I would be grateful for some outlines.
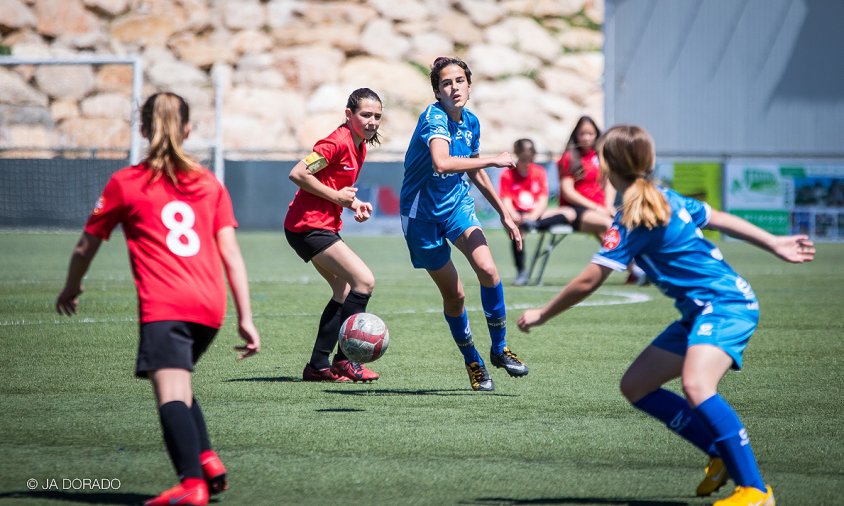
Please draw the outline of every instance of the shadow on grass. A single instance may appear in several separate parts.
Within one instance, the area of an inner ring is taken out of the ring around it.
[[[322,409],[316,409],[315,412],[337,412],[341,413],[354,412],[364,412],[367,410],[355,408],[324,408]]]
[[[148,494],[125,493],[113,492],[73,492],[58,490],[35,490],[33,491],[10,492],[0,494],[0,500],[5,499],[16,499],[49,500],[93,504],[141,504],[152,497]]]
[[[279,376],[277,377],[263,377],[241,378],[236,378],[225,380],[227,382],[302,382],[304,381],[299,377]]]
[[[474,500],[462,501],[458,504],[469,505],[569,505],[593,505],[634,506],[687,506],[691,503],[684,502],[643,499],[626,499],[575,497],[554,497],[544,498],[522,499],[499,497],[482,497]]]
[[[486,392],[480,393],[464,389],[362,389],[350,390],[344,389],[342,390],[325,390],[326,393],[331,393],[344,395],[367,396],[476,396],[480,395],[485,396],[495,396],[518,397],[517,395],[500,393],[494,393]]]

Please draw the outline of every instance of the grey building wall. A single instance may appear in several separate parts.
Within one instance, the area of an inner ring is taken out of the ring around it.
[[[605,51],[606,124],[629,123],[641,124],[653,134],[660,156],[844,157],[844,31],[840,26],[844,16],[844,0],[606,0]]]

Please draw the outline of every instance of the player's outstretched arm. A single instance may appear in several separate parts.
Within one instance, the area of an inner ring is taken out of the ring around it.
[[[83,232],[73,251],[71,256],[65,285],[57,298],[55,306],[58,313],[70,316],[76,313],[78,305],[78,298],[83,293],[82,280],[98,250],[103,240],[86,232]]]
[[[235,350],[241,352],[239,359],[247,358],[260,352],[260,336],[253,322],[247,273],[240,249],[236,239],[234,228],[229,226],[221,228],[217,233],[216,238],[221,257],[224,264],[238,315],[238,328],[239,336],[245,341],[244,345],[236,346]]]
[[[772,234],[741,218],[722,211],[712,210],[708,227],[716,229],[729,235],[746,241],[770,252],[787,262],[800,263],[812,261],[816,252],[812,241],[805,235],[778,236]]]
[[[509,152],[503,152],[493,157],[482,157],[476,156],[468,158],[451,156],[448,141],[441,138],[431,139],[429,148],[431,153],[432,162],[435,171],[439,174],[460,173],[490,167],[515,167],[515,161]]]
[[[529,332],[530,328],[541,325],[585,299],[603,284],[612,271],[608,268],[594,263],[589,263],[582,272],[566,285],[563,290],[542,308],[528,309],[522,314],[517,323],[520,330],[524,332]]]

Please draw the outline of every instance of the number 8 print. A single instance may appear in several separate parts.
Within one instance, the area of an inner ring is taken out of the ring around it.
[[[198,234],[192,228],[195,222],[195,215],[193,210],[187,203],[180,201],[172,201],[164,206],[161,213],[162,222],[170,232],[167,234],[166,241],[168,247],[174,254],[184,257],[188,257],[196,255],[200,249],[200,240]],[[181,215],[181,222],[176,219],[176,214]],[[183,242],[182,238],[185,238],[187,242]]]

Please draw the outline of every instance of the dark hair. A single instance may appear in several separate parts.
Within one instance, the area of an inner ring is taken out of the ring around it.
[[[514,142],[513,149],[514,153],[518,154],[529,148],[533,149],[535,152],[535,144],[531,139],[527,138],[522,138]]]
[[[354,113],[360,108],[360,104],[363,100],[368,99],[375,101],[383,105],[381,100],[377,93],[368,88],[360,88],[353,91],[348,98],[346,106],[349,109]],[[372,139],[363,141],[370,145],[381,145],[381,140],[379,134],[376,132]]]
[[[655,151],[653,139],[643,128],[633,125],[619,125],[611,128],[598,140],[596,146],[602,170],[630,183],[623,195],[621,224],[630,229],[642,226],[648,229],[667,224],[671,216],[671,207],[661,192],[652,181],[655,161]]]
[[[596,139],[601,136],[601,132],[595,121],[589,116],[584,115],[579,118],[571,134],[566,146],[566,150],[569,154],[569,161],[570,173],[576,181],[583,177],[582,153],[577,142],[577,134],[579,129],[586,123],[590,123],[596,131]]]
[[[185,128],[189,121],[189,108],[187,102],[180,96],[169,92],[155,93],[147,99],[141,108],[140,114],[142,135],[149,140],[149,147],[144,161],[149,169],[153,171],[152,180],[156,180],[164,173],[174,184],[178,184],[177,172],[188,173],[199,169],[198,164],[187,155],[182,148]]]
[[[439,91],[440,72],[446,67],[452,65],[456,65],[463,69],[469,84],[472,84],[472,73],[467,64],[463,61],[457,58],[449,57],[437,57],[431,67],[430,74],[430,79],[433,90],[436,94]]]

